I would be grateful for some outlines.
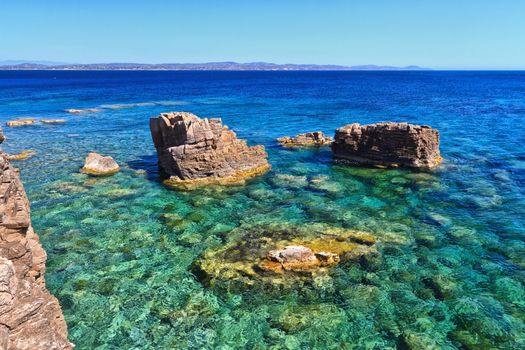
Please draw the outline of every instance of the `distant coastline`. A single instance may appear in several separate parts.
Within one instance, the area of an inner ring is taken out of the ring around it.
[[[234,62],[185,63],[170,63],[154,64],[132,63],[97,63],[89,64],[49,63],[25,61],[0,61],[0,70],[129,70],[153,70],[158,71],[169,70],[192,71],[198,70],[209,71],[409,71],[432,70],[414,65],[402,67],[369,65],[346,66],[338,65],[296,64],[278,64],[263,62],[240,63]]]

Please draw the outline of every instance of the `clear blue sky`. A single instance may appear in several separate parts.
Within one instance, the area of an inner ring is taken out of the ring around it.
[[[0,60],[20,59],[86,63],[105,62],[140,62],[149,63],[218,61],[339,64],[346,65],[370,64],[403,66],[411,64],[436,68],[468,68],[525,69],[525,0],[332,0],[317,1],[255,0],[178,1],[174,0],[0,0]]]

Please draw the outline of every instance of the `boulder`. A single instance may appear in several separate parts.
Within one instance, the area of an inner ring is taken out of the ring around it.
[[[20,118],[18,119],[17,119],[6,122],[6,125],[10,127],[24,126],[27,125],[33,125],[36,123],[36,119],[34,118]]]
[[[302,134],[297,135],[294,137],[289,137],[287,136],[276,139],[281,145],[286,146],[312,147],[317,147],[330,145],[332,143],[333,139],[327,136],[321,131],[314,132],[310,132]]]
[[[334,160],[338,163],[353,165],[370,165],[388,167],[403,167],[429,169],[435,168],[442,160],[439,149],[439,132],[431,127],[404,123],[387,122],[367,125],[361,125],[356,123],[347,125],[336,130],[334,141],[332,145]]]
[[[31,224],[29,203],[17,170],[10,165],[5,153],[0,152],[0,349],[31,349],[40,350],[55,349],[59,350],[72,349],[73,345],[67,340],[67,328],[62,311],[57,299],[46,289],[44,277],[45,273],[46,253],[40,244],[38,235],[34,231]]]
[[[0,142],[1,144],[4,140],[5,141],[6,138],[1,127],[0,128]]]
[[[220,118],[202,119],[191,113],[185,112],[169,112],[150,119],[150,126],[153,142],[157,151],[159,168],[168,179],[164,183],[172,187],[182,189],[190,189],[205,185],[220,185],[243,184],[245,180],[264,173],[270,168],[264,146],[248,146],[245,140],[238,139],[235,133],[224,126]]]
[[[83,168],[80,171],[86,174],[98,176],[105,176],[114,174],[120,170],[119,166],[113,158],[109,156],[103,156],[97,153],[92,152],[87,155]]]

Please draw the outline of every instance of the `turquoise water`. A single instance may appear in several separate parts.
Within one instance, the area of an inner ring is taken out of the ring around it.
[[[69,328],[70,340],[82,349],[525,349],[525,123],[525,73],[507,72],[0,72],[0,122],[23,116],[67,119],[67,124],[4,128],[8,140],[1,146],[11,153],[33,148],[35,157],[17,162],[32,205],[32,221],[48,253],[47,286],[60,300]],[[195,266],[205,254],[242,243],[243,239],[269,237],[284,227],[306,233],[321,225],[369,232],[377,238],[378,257],[364,261],[352,261],[334,266],[323,278],[286,287],[248,286],[227,280],[211,285],[195,274]],[[219,117],[249,143],[266,145],[273,171],[241,187],[211,188],[179,193],[162,187],[157,175],[156,158],[148,127],[148,117],[170,110],[188,110],[202,117]],[[389,120],[428,124],[441,130],[443,165],[433,173],[333,166],[329,149],[297,150],[280,148],[274,138],[320,129],[332,135],[336,127],[353,122],[367,123]],[[114,156],[123,171],[109,178],[92,178],[77,172],[89,150]],[[101,113],[72,115],[62,112],[67,108],[103,108]]]

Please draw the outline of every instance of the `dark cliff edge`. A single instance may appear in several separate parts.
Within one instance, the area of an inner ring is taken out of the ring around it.
[[[0,150],[0,350],[7,349],[11,350],[26,349],[36,350],[43,349],[71,349],[75,346],[67,340],[67,328],[61,308],[57,299],[46,289],[44,275],[47,256],[39,241],[39,237],[34,231],[31,224],[29,202],[19,176],[19,171],[10,164],[5,153]],[[3,135],[0,127],[0,142],[3,141]]]

